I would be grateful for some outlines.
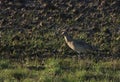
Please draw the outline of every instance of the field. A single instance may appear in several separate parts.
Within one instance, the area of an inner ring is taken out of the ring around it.
[[[56,1],[58,0],[33,0],[35,1],[27,0],[1,0],[0,3],[0,61],[0,82],[120,82],[120,24],[120,13],[119,0],[109,0],[111,1],[104,0],[100,1],[88,0],[81,1],[77,0],[65,0],[67,1],[62,0]],[[83,58],[79,58],[77,53],[72,50],[67,46],[61,33],[63,29],[68,29],[68,33],[76,39],[81,39],[90,44],[95,46],[99,49],[99,53],[87,53]]]

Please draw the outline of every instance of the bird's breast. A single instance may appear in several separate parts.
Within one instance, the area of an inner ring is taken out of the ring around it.
[[[67,44],[71,49],[75,50],[75,47],[73,42],[67,42]]]

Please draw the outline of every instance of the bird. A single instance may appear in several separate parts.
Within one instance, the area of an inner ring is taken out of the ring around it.
[[[78,53],[78,54],[89,53],[94,51],[97,50],[95,47],[89,44],[82,40],[78,40],[74,39],[65,31],[63,31],[62,34],[64,37],[65,41],[70,48]]]

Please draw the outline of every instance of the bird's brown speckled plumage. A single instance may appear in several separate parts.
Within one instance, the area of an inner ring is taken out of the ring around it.
[[[81,53],[85,53],[90,52],[95,50],[96,49],[92,47],[92,46],[85,42],[81,40],[73,40],[75,39],[71,38],[71,36],[69,36],[66,32],[63,32],[62,34],[64,37],[65,41],[69,47],[80,54]]]

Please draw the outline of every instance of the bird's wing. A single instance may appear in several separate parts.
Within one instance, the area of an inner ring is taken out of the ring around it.
[[[79,40],[75,40],[76,44],[81,46],[85,48],[87,50],[94,50],[95,48],[88,43],[84,42],[86,41]]]

